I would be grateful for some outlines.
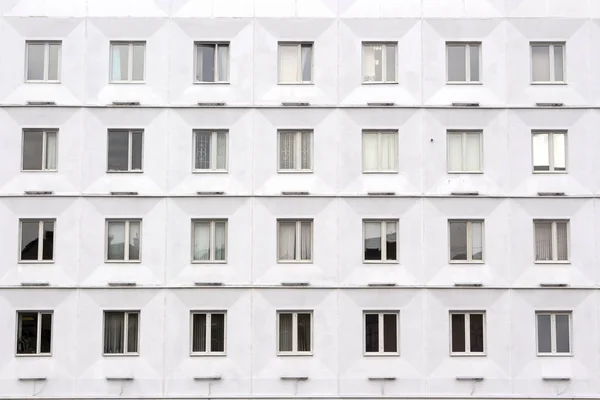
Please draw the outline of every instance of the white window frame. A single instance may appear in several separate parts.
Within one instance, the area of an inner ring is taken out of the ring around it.
[[[54,320],[53,311],[24,310],[19,310],[15,313],[17,314],[16,327],[15,354],[16,357],[51,357],[53,352],[54,324]],[[36,353],[18,353],[19,332],[20,328],[19,323],[19,318],[20,314],[25,314],[28,313],[37,313],[37,326],[36,349]],[[41,350],[42,319],[42,315],[50,315],[51,319],[50,332],[51,330],[50,351],[47,353],[42,353]]]
[[[481,84],[483,80],[482,77],[482,42],[451,42],[446,42],[446,80],[447,84]],[[449,59],[449,47],[453,47],[461,46],[465,47],[465,81],[454,81],[450,80],[449,71],[450,64]],[[471,80],[471,47],[477,46],[479,54],[479,61],[478,65],[479,71],[479,80]]]
[[[277,310],[277,316],[276,327],[277,331],[276,344],[277,356],[313,356],[314,340],[314,315],[313,310]],[[282,351],[279,349],[280,339],[280,316],[283,314],[292,314],[292,351]],[[298,314],[310,314],[310,351],[298,351]]]
[[[484,165],[483,136],[483,130],[447,130],[446,137],[446,158],[447,173],[452,174],[483,174]],[[467,152],[467,135],[479,134],[479,156],[480,164],[478,170],[466,170],[466,161],[465,156]],[[461,134],[461,170],[452,170],[450,167],[450,154],[449,135]]]
[[[485,227],[484,220],[480,219],[450,219],[448,222],[448,248],[449,252],[448,255],[449,263],[456,264],[464,264],[466,263],[481,264],[485,263]],[[467,254],[467,260],[452,260],[451,257],[452,252],[451,241],[451,223],[466,223],[466,242],[467,246],[466,250]],[[482,260],[473,260],[473,249],[472,226],[473,223],[477,223],[481,224],[482,238]]]
[[[569,264],[571,256],[570,233],[570,220],[566,219],[534,219],[534,259],[535,263],[540,264]],[[537,223],[551,223],[552,239],[552,260],[536,260],[536,247],[537,245],[536,226]],[[567,260],[558,260],[558,240],[557,223],[566,223],[567,245]]]
[[[144,147],[145,137],[143,129],[108,129],[107,134],[107,173],[143,173],[144,167]],[[109,162],[109,137],[111,133],[128,133],[128,163],[127,170],[116,170],[110,169]],[[140,154],[141,164],[140,169],[132,169],[133,147],[133,142],[132,137],[134,133],[141,133],[141,156]]]
[[[227,315],[226,311],[213,311],[195,310],[190,313],[190,356],[225,356],[227,352]],[[206,338],[205,347],[206,351],[202,352],[193,350],[193,344],[194,326],[193,321],[194,315],[200,315],[202,314],[206,315]],[[212,315],[216,314],[223,315],[223,327],[224,331],[223,344],[223,351],[221,352],[211,350],[211,333],[212,335],[211,323]]]
[[[194,44],[194,53],[193,60],[194,58],[193,82],[196,84],[229,84],[231,77],[231,43],[224,41],[211,42],[201,41],[195,41]],[[215,54],[213,66],[214,70],[214,81],[206,81],[198,80],[197,72],[198,70],[198,47],[201,45],[209,45],[215,47]],[[218,48],[219,46],[223,47],[224,46],[228,47],[228,61],[227,65],[228,75],[228,80],[219,80],[219,70],[218,65],[219,61]]]
[[[314,131],[310,129],[280,129],[277,133],[277,145],[278,149],[277,168],[279,173],[313,173],[314,153]],[[291,169],[281,169],[281,134],[294,133],[294,152],[295,166]],[[302,144],[302,133],[308,133],[310,137],[309,153],[310,159],[310,168],[304,169],[301,168]]]
[[[449,315],[450,329],[450,356],[487,356],[487,320],[485,311],[465,311],[457,310],[455,311],[450,311]],[[465,352],[454,352],[452,349],[452,345],[453,341],[452,336],[453,329],[452,322],[452,315],[464,315],[465,331]],[[470,338],[471,334],[470,329],[470,315],[482,315],[483,333],[482,331],[483,339],[483,352],[471,352],[470,346],[471,348]]]
[[[229,130],[225,129],[194,129],[192,132],[193,139],[192,148],[192,173],[228,173],[229,153]],[[211,148],[210,161],[210,169],[196,169],[196,149],[197,133],[211,133],[210,144]],[[220,132],[225,135],[225,169],[217,169],[217,137]]]
[[[388,41],[383,41],[379,42],[362,42],[361,50],[362,60],[361,58],[362,65],[361,63],[362,84],[394,84],[398,83],[398,42]],[[377,81],[375,80],[371,81],[365,80],[365,65],[366,61],[365,57],[365,48],[371,46],[382,46],[385,48],[382,52],[382,81]],[[390,81],[387,80],[387,46],[394,46],[395,50],[394,80]]]
[[[33,263],[37,264],[42,263],[54,263],[55,254],[55,250],[54,245],[55,241],[53,239],[52,260],[43,260],[44,240],[43,241],[44,233],[44,224],[47,222],[52,222],[54,225],[54,239],[56,236],[56,229],[57,231],[56,219],[43,219],[27,218],[19,219],[19,242],[18,255],[19,263],[29,264]],[[21,258],[23,235],[22,226],[23,222],[38,222],[38,256],[37,260],[22,260]]]
[[[379,311],[367,310],[363,312],[363,355],[368,357],[373,356],[400,356],[400,312],[397,310],[385,310]],[[367,315],[378,315],[378,338],[379,350],[376,352],[367,352],[366,345],[366,319]],[[384,315],[394,315],[396,318],[396,347],[397,351],[393,352],[384,352]]]
[[[58,129],[47,129],[27,128],[22,130],[21,157],[21,172],[58,172]],[[39,169],[24,169],[24,163],[25,159],[24,155],[25,143],[25,139],[26,133],[31,133],[42,132],[42,168],[38,170]],[[47,168],[47,136],[49,133],[55,135],[56,139],[56,168],[53,169]]]
[[[530,70],[530,74],[531,84],[566,84],[567,80],[566,55],[566,42],[545,42],[541,41],[537,42],[533,41],[535,42],[530,42],[529,54],[531,66]],[[550,81],[538,81],[534,80],[533,51],[533,47],[541,47],[543,46],[547,46],[549,54],[549,64]],[[556,80],[555,75],[555,57],[554,46],[557,45],[562,46],[563,50],[563,58],[562,62],[563,66],[563,80]]]
[[[103,310],[102,339],[102,352],[103,356],[107,357],[111,357],[118,356],[116,357],[131,356],[139,356],[141,343],[140,341],[141,321],[141,310]],[[107,353],[104,351],[106,328],[105,330],[106,320],[106,313],[122,313],[124,316],[124,328],[122,340],[123,340],[123,353]],[[137,331],[137,347],[138,347],[136,352],[128,352],[128,335],[129,325],[128,320],[130,314],[137,314],[138,318]]]
[[[532,172],[535,174],[567,174],[569,169],[568,148],[568,130],[532,130]],[[534,142],[534,136],[544,134],[548,134],[548,157],[549,169],[548,171],[540,170],[535,170],[534,153],[535,153]],[[564,135],[564,145],[565,171],[555,170],[554,159],[554,135]]]
[[[278,42],[277,55],[277,81],[278,85],[309,85],[314,84],[314,75],[315,71],[314,66],[315,65],[314,58],[315,57],[314,50],[314,42],[307,41],[291,42],[282,41]],[[298,75],[296,81],[281,81],[281,46],[291,47],[296,46],[297,50]],[[311,81],[304,81],[302,75],[302,46],[309,46],[311,53]]]
[[[376,263],[374,264],[388,263],[395,264],[399,263],[399,228],[400,228],[398,219],[363,219],[362,230],[363,234],[362,247],[362,251],[363,263],[369,264]],[[381,260],[365,260],[365,254],[366,224],[368,223],[380,223],[381,247]],[[387,260],[386,231],[386,227],[388,223],[396,223],[396,260]]]
[[[192,219],[192,235],[191,262],[195,264],[226,264],[228,256],[228,219]],[[195,230],[195,223],[202,223],[209,224],[210,234],[210,239],[209,260],[198,260],[194,259]],[[215,260],[215,256],[216,250],[215,245],[216,223],[224,223],[225,235],[225,260]]]
[[[536,355],[539,357],[557,357],[572,356],[573,352],[573,344],[572,311],[536,311],[535,314],[536,336]],[[568,317],[569,327],[569,352],[557,352],[556,327],[556,315],[565,315]],[[550,334],[551,340],[551,352],[539,352],[539,327],[538,316],[540,315],[550,315],[550,326],[551,330]]]
[[[110,41],[110,45],[109,76],[109,82],[112,84],[141,84],[145,83],[146,79],[146,64],[147,59],[146,50],[146,41],[142,41],[136,40],[133,41],[121,40]],[[126,80],[115,80],[113,76],[113,45],[128,45],[128,75]],[[136,45],[143,45],[144,49],[143,70],[143,78],[140,80],[133,80],[133,47]]]
[[[361,136],[361,164],[363,174],[385,174],[392,173],[390,174],[398,173],[399,169],[399,156],[398,152],[399,142],[399,135],[397,130],[389,129],[363,129]],[[366,170],[364,163],[364,134],[377,134],[378,138],[378,165],[376,170]],[[381,169],[381,166],[379,162],[381,158],[381,154],[383,150],[382,145],[382,134],[395,134],[395,146],[394,150],[395,156],[395,168],[387,170]]]
[[[287,219],[277,219],[277,263],[313,263],[314,253],[314,219]],[[295,235],[295,241],[296,249],[295,247],[296,259],[294,260],[281,260],[279,252],[280,230],[280,223],[295,223],[296,227]],[[307,260],[301,259],[301,225],[306,222],[310,222],[311,226],[311,258]]]
[[[25,82],[30,83],[61,83],[62,51],[62,40],[51,40],[47,41],[41,40],[31,40],[26,42],[25,57],[26,57],[25,72]],[[43,80],[28,79],[29,57],[29,45],[43,45],[45,46],[44,51],[44,65]],[[58,79],[54,80],[50,80],[48,77],[50,60],[49,55],[49,51],[50,45],[59,45],[57,72]]]
[[[130,219],[116,218],[107,218],[105,224],[105,263],[141,263],[142,257],[142,238],[143,234],[142,219],[138,219],[134,218]],[[109,224],[116,222],[122,222],[125,224],[124,245],[124,260],[108,260],[108,249],[109,243],[108,238],[109,228]],[[140,238],[139,241],[139,259],[135,260],[129,260],[129,247],[130,223],[135,222],[139,223]]]

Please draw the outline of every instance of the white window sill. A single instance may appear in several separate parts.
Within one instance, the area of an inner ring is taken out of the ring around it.
[[[534,262],[535,264],[544,265],[568,265],[572,264],[567,260],[563,261],[545,260],[535,260]]]
[[[398,260],[363,260],[363,264],[375,265],[377,264],[388,265],[392,264],[392,265],[396,264],[400,264]]]
[[[21,264],[54,264],[55,261],[53,260],[19,260],[18,263]]]
[[[59,171],[56,169],[41,169],[39,170],[22,170],[19,172],[24,173],[55,173]]]
[[[17,353],[16,352],[15,357],[21,358],[42,357],[52,357],[52,354],[50,353],[46,353],[28,354],[20,354]]]
[[[228,172],[228,170],[211,170],[208,169],[204,170],[192,170],[192,173],[197,174],[227,174]]]
[[[136,84],[140,85],[145,84],[145,81],[110,81],[109,84],[115,84],[119,85],[124,84]]]
[[[477,175],[482,175],[483,173],[483,171],[447,171],[448,174],[458,175],[462,174]]]
[[[105,260],[105,263],[110,264],[118,264],[122,263],[127,264],[140,264],[141,262],[141,260]]]
[[[363,174],[398,174],[398,170],[390,170],[372,171],[364,171],[363,169]]]
[[[107,170],[106,173],[111,174],[126,174],[131,173],[136,174],[143,173],[143,170]]]
[[[135,352],[137,353],[103,353],[103,357],[138,357],[139,355],[139,353]]]
[[[455,86],[453,85],[464,86],[479,86],[483,85],[483,83],[479,81],[447,81],[445,84]]]
[[[205,260],[192,260],[191,263],[195,265],[222,265],[227,264],[227,260],[219,260],[215,261]]]
[[[400,356],[399,352],[363,352],[363,356],[366,357],[398,357]]]
[[[204,81],[194,81],[193,84],[196,85],[230,85],[230,82],[228,81],[218,81],[214,82]]]
[[[314,262],[311,260],[277,260],[278,264],[311,264]]]
[[[192,357],[225,357],[227,353],[223,352],[211,352],[207,353],[197,352],[193,352],[189,354]]]
[[[463,265],[468,264],[466,265],[473,264],[480,265],[485,264],[485,261],[483,260],[475,260],[471,261],[465,260],[449,260],[449,264],[456,265]]]
[[[286,357],[295,356],[305,357],[309,356],[313,356],[313,353],[311,352],[278,352],[277,355],[278,356]]]
[[[540,357],[573,357],[573,355],[570,351],[570,353],[537,353],[537,356]]]
[[[453,357],[485,357],[487,356],[486,352],[472,352],[466,353],[468,352],[460,353],[452,353],[451,351],[450,356]]]
[[[396,81],[363,81],[362,84],[365,85],[396,85],[399,83]]]
[[[276,84],[283,86],[297,86],[295,85],[304,86],[313,86],[315,85],[314,82],[279,82]]]
[[[23,83],[30,84],[60,84],[61,82],[62,81],[56,80],[57,81],[51,80],[27,80]]]
[[[535,86],[544,85],[559,85],[566,86],[567,84],[567,82],[561,81],[554,82],[548,81],[550,82],[540,81],[534,81],[536,82],[531,82],[530,84]]]
[[[311,169],[309,170],[278,170],[278,173],[285,174],[312,174],[313,172],[313,170]]]
[[[546,174],[547,175],[564,175],[568,174],[568,171],[537,171],[535,170],[531,173],[538,175],[538,174],[542,175]]]

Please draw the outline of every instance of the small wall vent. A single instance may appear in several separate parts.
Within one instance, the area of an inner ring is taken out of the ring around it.
[[[457,107],[478,107],[481,105],[477,102],[452,102],[452,106]]]
[[[391,102],[367,102],[367,105],[371,107],[388,107],[395,106],[395,103]]]
[[[393,192],[368,192],[367,194],[370,196],[393,196],[397,193]]]
[[[138,195],[138,192],[130,191],[132,192],[126,191],[112,191],[111,190],[110,195],[117,196],[133,196]]]
[[[463,192],[459,191],[454,191],[456,192],[451,192],[451,195],[454,196],[478,196],[480,192],[476,191],[467,191]]]
[[[536,105],[538,107],[560,107],[564,106],[564,103],[560,103],[544,102],[537,102]]]
[[[565,196],[565,192],[538,192],[537,195],[541,197],[558,196]]]
[[[226,103],[224,102],[197,102],[198,106],[205,107],[221,107],[226,106]]]
[[[309,192],[307,191],[282,191],[281,193],[282,195],[297,196],[302,196],[309,195]]]
[[[56,102],[52,101],[27,101],[27,105],[34,106],[49,106],[56,105]]]
[[[281,102],[282,106],[291,107],[305,107],[310,106],[310,103],[306,102]]]
[[[219,195],[223,195],[226,193],[223,191],[197,191],[196,193],[197,195],[210,196]]]
[[[113,101],[112,104],[114,106],[139,106],[141,102],[137,101]]]
[[[52,191],[25,191],[24,193],[27,195],[51,195],[55,193]]]

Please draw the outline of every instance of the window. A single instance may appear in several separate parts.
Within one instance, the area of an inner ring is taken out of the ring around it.
[[[535,260],[541,262],[564,262],[568,261],[568,221],[534,220],[535,234]]]
[[[227,172],[227,131],[223,130],[217,131],[194,131],[194,170],[198,172]]]
[[[107,261],[140,261],[141,233],[141,220],[107,220]]]
[[[485,352],[484,334],[485,314],[482,312],[451,312],[451,354],[478,354],[483,355]]]
[[[532,65],[532,82],[537,83],[564,82],[565,44],[563,43],[531,43]]]
[[[225,319],[225,313],[221,312],[192,312],[192,355],[225,355],[225,334],[226,330]]]
[[[104,354],[138,354],[139,331],[139,311],[104,311]]]
[[[398,221],[389,220],[387,221],[363,221],[364,239],[364,261],[397,261],[398,244],[397,241]]]
[[[36,220],[22,219],[20,223],[21,234],[20,239],[20,261],[29,262],[53,261],[53,251],[55,224],[55,220]]]
[[[108,130],[108,172],[142,172],[143,131],[139,130],[130,131],[128,130]]]
[[[27,51],[26,55],[27,61],[26,81],[31,82],[60,82],[60,76],[61,42],[26,42]]]
[[[450,249],[450,262],[456,261],[463,262],[483,262],[483,238],[484,234],[483,225],[483,221],[457,221],[449,221]]]
[[[566,132],[559,132],[537,131],[533,133],[532,150],[533,148],[533,168],[534,172],[566,172]]]
[[[279,171],[312,171],[312,131],[279,131]]]
[[[22,166],[22,171],[57,171],[57,131],[53,130],[28,129],[23,131]]]
[[[51,355],[52,325],[52,312],[41,312],[19,311],[17,314],[17,355]]]
[[[193,254],[192,259],[196,262],[226,262],[227,222],[224,220],[198,220],[193,222]]]
[[[111,82],[143,82],[145,73],[145,52],[146,42],[111,42]]]
[[[312,57],[313,43],[279,43],[279,83],[312,83]]]
[[[311,354],[312,330],[312,312],[304,311],[306,312],[278,312],[278,354]]]
[[[570,340],[571,340],[570,324],[571,312],[536,312],[537,328],[537,348],[538,354],[543,355],[570,354],[571,350]]]
[[[453,173],[459,173],[482,172],[482,131],[465,131],[461,132],[455,131],[448,131],[447,135],[448,167],[448,172]]]
[[[196,52],[195,57],[195,82],[207,82],[211,83],[218,82],[229,82],[229,43],[196,43],[195,48]]]
[[[481,43],[447,43],[447,81],[453,83],[457,83],[480,82],[481,58]]]
[[[363,43],[363,82],[368,83],[388,83],[397,81],[396,74],[397,66],[396,61],[397,43]]]
[[[365,330],[365,353],[369,355],[386,354],[398,354],[398,312],[367,312],[364,314]]]
[[[281,262],[306,262],[312,260],[312,220],[278,220],[278,260]]]
[[[363,150],[363,172],[397,172],[397,131],[363,131],[362,140]]]

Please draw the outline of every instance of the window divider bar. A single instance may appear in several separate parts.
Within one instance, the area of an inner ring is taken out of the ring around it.
[[[43,79],[44,81],[48,81],[49,71],[49,44],[47,41],[44,45],[44,49],[43,70]]]
[[[298,313],[294,312],[293,314],[292,312],[292,352],[295,352],[294,353],[298,351],[298,334],[297,329],[298,323],[297,319],[298,317]]]
[[[42,314],[41,312],[37,312],[37,322],[36,343],[36,354],[41,354],[41,331],[42,323],[41,325],[42,319]]]
[[[471,81],[470,76],[470,45],[468,42],[465,46],[465,79],[466,83]]]
[[[206,339],[205,348],[205,352],[207,353],[211,353],[212,351],[211,342],[212,344],[211,337],[211,332],[212,314],[208,312],[206,314],[206,336],[205,341]]]
[[[45,221],[41,219],[38,223],[38,251],[37,260],[39,261],[43,260],[43,241],[44,227]]]
[[[128,171],[131,172],[132,170],[132,166],[133,146],[133,131],[128,131],[128,161],[127,159],[128,167]]]
[[[124,327],[122,341],[123,339],[123,354],[129,353],[128,352],[128,342],[127,337],[128,339],[128,325],[129,313],[124,311],[123,315]]]
[[[551,353],[554,354],[557,352],[556,339],[556,314],[551,312],[550,316],[551,322],[551,327],[550,325],[551,330],[550,335],[551,333]]]
[[[549,69],[550,81],[555,83],[556,79],[556,75],[555,66],[554,61],[555,63],[554,50],[554,43],[553,45],[552,43],[548,45],[549,57]]]
[[[217,131],[213,131],[211,132],[210,141],[210,152],[209,169],[214,170],[218,169],[217,168],[217,139],[218,141],[217,135]]]
[[[378,329],[379,327],[378,334],[378,349],[380,353],[384,353],[384,314],[379,312],[378,317]]]
[[[464,324],[465,322],[465,350],[466,354],[471,352],[470,333],[470,313],[465,313]]]
[[[125,220],[124,223],[124,261],[128,261],[129,259],[129,240],[130,222],[129,220]]]
[[[128,81],[131,82],[133,81],[133,52],[134,46],[132,42],[128,44]]]

